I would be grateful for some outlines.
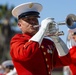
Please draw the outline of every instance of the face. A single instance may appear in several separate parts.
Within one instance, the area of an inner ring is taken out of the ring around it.
[[[72,33],[72,37],[75,42],[76,42],[76,33],[75,35],[76,31],[73,35]]]
[[[19,28],[21,29],[23,34],[25,34],[32,35],[32,36],[37,33],[37,32],[39,29],[39,27],[34,28],[36,27],[33,26],[38,25],[39,25],[38,18],[34,16],[30,16],[28,17],[27,17],[19,19],[18,24]]]

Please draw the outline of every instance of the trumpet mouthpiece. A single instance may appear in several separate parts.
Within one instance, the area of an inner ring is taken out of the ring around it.
[[[37,28],[38,28],[42,25],[35,25],[32,27]]]

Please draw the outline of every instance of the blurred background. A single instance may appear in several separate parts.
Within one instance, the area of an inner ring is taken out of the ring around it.
[[[17,30],[15,28],[17,25],[17,21],[11,14],[11,10],[12,10],[14,6],[10,6],[9,8],[9,4],[0,4],[0,63],[4,61],[5,60],[10,59],[9,50],[10,47],[9,46],[11,37],[16,33],[17,33]]]

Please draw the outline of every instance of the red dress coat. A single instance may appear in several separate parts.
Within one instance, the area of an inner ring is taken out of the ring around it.
[[[71,70],[72,75],[76,75],[76,62],[72,62],[74,63],[69,66]],[[72,55],[73,55],[76,50],[76,46],[73,46],[70,50]],[[76,56],[75,54],[74,56]],[[75,51],[74,52],[74,50],[75,50]]]
[[[31,36],[24,34],[16,34],[11,40],[10,45],[11,51],[10,49],[10,54],[12,58],[14,65],[17,71],[18,75],[51,75],[51,70],[56,67],[59,67],[67,65],[71,63],[71,58],[69,52],[66,56],[60,57],[59,57],[56,49],[54,44],[51,40],[44,38],[40,47],[38,43],[33,41],[29,41],[29,40],[31,37]]]

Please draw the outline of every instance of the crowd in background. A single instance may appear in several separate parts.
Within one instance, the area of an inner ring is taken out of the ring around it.
[[[0,64],[0,75],[17,75],[17,73],[13,64],[12,60],[7,60],[3,62]]]

